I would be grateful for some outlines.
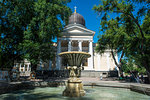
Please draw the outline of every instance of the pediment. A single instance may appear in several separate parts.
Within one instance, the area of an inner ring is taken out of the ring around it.
[[[84,31],[76,29],[72,30],[67,31],[70,33],[83,33]]]
[[[68,27],[64,29],[63,33],[78,33],[83,34],[81,33],[85,34],[83,33],[90,34],[95,34],[95,32],[84,27],[76,26],[70,26],[72,27]]]

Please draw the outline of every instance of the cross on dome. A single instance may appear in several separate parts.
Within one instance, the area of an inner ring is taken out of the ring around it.
[[[74,9],[75,7],[75,14],[76,12],[77,7],[75,5]]]
[[[67,24],[79,24],[85,26],[85,21],[83,17],[83,16],[76,12],[77,8],[75,5],[74,9],[74,13],[72,13],[72,14],[69,18],[69,23]]]

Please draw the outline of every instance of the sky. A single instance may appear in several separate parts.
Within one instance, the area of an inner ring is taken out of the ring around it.
[[[94,37],[93,38],[95,44],[98,40],[97,36],[101,33],[99,33],[100,23],[100,17],[96,14],[94,10],[92,10],[92,9],[94,5],[98,5],[100,2],[100,0],[72,0],[71,3],[68,4],[68,5],[72,10],[72,12],[74,12],[74,8],[76,5],[77,9],[77,13],[78,13],[83,16],[85,20],[86,28],[96,32]]]

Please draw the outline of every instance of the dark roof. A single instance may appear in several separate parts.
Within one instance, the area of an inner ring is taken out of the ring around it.
[[[84,26],[85,26],[85,21],[83,17],[83,16],[78,13],[74,12],[69,18],[69,24],[80,24]]]

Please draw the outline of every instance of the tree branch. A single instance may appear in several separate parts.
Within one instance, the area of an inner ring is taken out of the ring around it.
[[[127,13],[123,12],[125,11],[119,10],[121,11],[112,11],[114,12],[126,14],[130,16],[134,21],[137,25],[140,30],[141,35],[144,40],[144,34],[141,27],[140,26],[140,25],[134,17],[133,14]]]
[[[133,14],[129,14],[129,15],[134,21],[137,25],[140,31],[142,37],[144,40],[144,34],[140,25],[136,19],[134,18]]]
[[[120,62],[121,64],[121,61],[124,55],[124,50],[123,48],[122,53],[120,59],[119,63]]]
[[[135,23],[138,27],[140,31],[142,38],[141,50],[143,50],[143,46],[144,42],[145,39],[144,34],[140,25],[133,15],[134,14],[126,13],[125,12],[121,10],[119,11],[114,11],[114,12],[126,14],[132,18]],[[143,52],[142,53],[143,55]]]
[[[115,63],[118,68],[120,67],[116,60],[116,58],[115,58],[113,50],[111,48],[111,53]]]

